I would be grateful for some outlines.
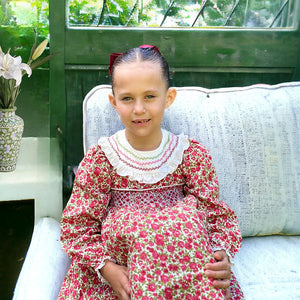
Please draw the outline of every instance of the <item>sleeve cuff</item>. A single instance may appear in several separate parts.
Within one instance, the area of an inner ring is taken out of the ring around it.
[[[227,249],[225,249],[221,247],[214,247],[213,250],[213,252],[220,251],[220,250],[224,250],[226,253],[228,257],[230,265],[233,266],[234,266],[234,260],[232,256]]]
[[[97,266],[95,270],[96,270],[98,276],[102,283],[110,284],[104,279],[104,278],[101,274],[100,269],[101,271],[101,268],[105,266],[106,260],[113,261],[111,262],[117,263],[115,262],[117,261],[109,256],[105,256],[102,260],[100,264]]]

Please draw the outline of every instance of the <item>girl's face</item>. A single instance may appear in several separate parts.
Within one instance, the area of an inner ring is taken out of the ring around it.
[[[166,82],[163,77],[160,64],[147,61],[137,62],[125,63],[121,64],[116,67],[114,73],[114,84],[113,95],[109,95],[109,100],[119,115],[121,120],[125,127],[125,131],[127,139],[131,146],[137,150],[141,150],[146,151],[153,150],[159,146],[162,138],[161,127],[161,122],[164,114],[164,110],[172,104],[176,96],[176,90],[173,88],[168,89]]]

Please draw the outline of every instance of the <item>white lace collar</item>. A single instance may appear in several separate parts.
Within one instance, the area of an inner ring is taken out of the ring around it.
[[[135,180],[141,183],[145,183],[152,184],[156,183],[165,177],[165,176],[174,172],[182,161],[183,153],[189,146],[188,136],[182,135],[177,136],[165,130],[162,130],[163,137],[160,146],[156,149],[152,151],[136,151],[128,142],[125,135],[125,130],[122,130],[110,137],[103,137],[99,139],[98,143],[101,147],[110,162],[120,176],[128,176],[130,180]]]

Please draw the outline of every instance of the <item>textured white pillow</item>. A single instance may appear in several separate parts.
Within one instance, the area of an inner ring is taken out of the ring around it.
[[[203,143],[211,152],[218,176],[220,185],[220,198],[228,203],[238,216],[243,236],[249,236],[271,234],[300,234],[300,81],[272,86],[266,85],[256,85],[240,88],[207,89],[196,87],[185,87],[177,88],[178,93],[174,104],[166,111],[163,121],[162,126],[176,134],[183,133]],[[110,105],[108,99],[108,93],[112,92],[109,85],[96,86],[86,97],[83,106],[84,125],[84,150],[95,144],[100,136],[109,136],[123,127],[116,113]]]
[[[300,240],[300,236],[265,236],[263,237],[254,237],[244,238],[241,249],[234,258],[234,265],[232,269],[239,283],[244,294],[245,299],[250,300],[300,300],[300,262],[299,258]]]

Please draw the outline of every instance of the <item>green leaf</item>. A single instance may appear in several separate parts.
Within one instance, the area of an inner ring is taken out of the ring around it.
[[[55,53],[53,53],[45,57],[43,57],[37,60],[30,64],[30,68],[33,70],[38,67],[42,65],[46,62],[50,60],[51,58],[57,54],[59,53],[57,52]]]

